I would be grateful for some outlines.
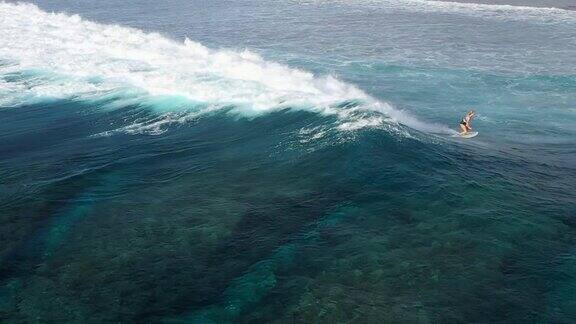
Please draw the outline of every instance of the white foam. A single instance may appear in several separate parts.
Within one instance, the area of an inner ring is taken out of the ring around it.
[[[257,112],[282,105],[303,105],[324,106],[345,100],[366,98],[365,94],[354,87],[329,76],[317,78],[310,73],[266,61],[257,55],[248,51],[236,52],[228,50],[214,51],[190,40],[180,43],[154,33],[148,34],[138,30],[110,25],[102,25],[82,20],[79,16],[45,13],[32,4],[13,4],[1,3],[0,8],[0,54],[2,58],[17,61],[19,65],[8,68],[22,70],[40,68],[70,76],[79,88],[77,92],[87,92],[81,79],[93,76],[102,76],[106,81],[97,86],[107,91],[120,82],[146,90],[150,95],[182,95],[201,102],[233,104],[249,107]],[[56,96],[70,96],[68,87],[52,83],[41,90],[41,84],[33,88],[40,92],[50,93]],[[88,90],[95,90],[92,84]]]
[[[336,3],[344,5],[373,5],[383,9],[418,12],[429,12],[452,13],[463,14],[492,19],[521,20],[530,20],[548,23],[568,22],[576,22],[576,11],[550,7],[537,7],[495,4],[485,4],[461,2],[422,0],[298,0],[301,4],[318,3]]]
[[[363,118],[358,110],[383,113],[392,118],[386,122],[399,122],[421,130],[425,124],[385,103],[375,100],[354,86],[340,81],[332,76],[315,76],[311,73],[265,60],[258,55],[249,51],[213,50],[190,40],[179,42],[155,33],[146,33],[139,30],[113,25],[105,25],[83,20],[80,16],[60,13],[48,13],[31,4],[18,4],[0,3],[0,59],[18,64],[0,66],[0,74],[28,71],[38,69],[59,75],[55,79],[33,82],[26,81],[23,89],[10,89],[1,92],[13,94],[13,98],[22,99],[22,91],[29,97],[35,96],[65,98],[72,96],[77,97],[97,98],[120,88],[131,87],[139,90],[146,96],[171,96],[184,97],[204,107],[233,105],[238,112],[246,115],[263,113],[286,107],[310,110],[328,114],[336,114],[343,118]],[[361,106],[351,109],[337,108],[342,102],[359,102]]]
[[[190,122],[194,120],[198,117],[198,113],[190,112],[169,112],[155,118],[148,119],[144,118],[137,120],[130,124],[96,134],[92,135],[92,137],[108,137],[117,134],[125,134],[132,135],[136,134],[157,135],[164,134],[167,130],[167,126],[174,124],[182,124]]]

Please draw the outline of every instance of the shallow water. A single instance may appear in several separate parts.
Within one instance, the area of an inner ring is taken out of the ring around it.
[[[8,322],[143,322],[230,323],[234,322],[319,323],[535,322],[568,323],[576,321],[576,235],[576,109],[576,13],[569,10],[418,1],[171,1],[163,2],[37,1],[35,5],[0,3],[0,320]],[[480,134],[470,141],[451,137],[459,120],[472,107],[479,113],[473,125]]]

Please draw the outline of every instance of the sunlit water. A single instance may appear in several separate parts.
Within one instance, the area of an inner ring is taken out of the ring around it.
[[[0,2],[0,322],[355,323],[427,323],[516,322],[570,323],[576,320],[576,11],[558,9],[401,0],[305,1],[36,1],[37,5]],[[480,135],[467,141],[453,136],[463,115],[472,108],[479,114],[472,124]]]

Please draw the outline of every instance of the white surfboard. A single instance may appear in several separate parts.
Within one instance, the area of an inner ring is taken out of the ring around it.
[[[453,137],[472,138],[478,135],[478,132],[474,131],[464,134],[459,134],[461,133],[455,134],[454,133]]]

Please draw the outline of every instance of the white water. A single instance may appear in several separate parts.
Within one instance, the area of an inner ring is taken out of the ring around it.
[[[385,8],[391,10],[419,12],[432,12],[464,14],[477,17],[481,17],[485,19],[505,19],[506,21],[523,20],[530,20],[548,23],[559,23],[569,21],[573,22],[576,21],[576,11],[550,7],[537,7],[497,4],[486,4],[430,0],[299,0],[301,4],[312,3],[326,3],[344,5],[368,5],[377,6],[381,9]]]
[[[251,51],[211,50],[196,42],[188,40],[177,42],[156,33],[146,33],[139,30],[113,25],[105,25],[86,21],[76,15],[44,12],[34,5],[0,3],[0,59],[14,64],[0,65],[0,75],[25,72],[27,76],[22,82],[0,82],[0,92],[4,96],[3,102],[30,100],[40,97],[94,99],[123,88],[131,88],[147,96],[179,96],[205,107],[233,105],[239,113],[249,115],[261,113],[287,107],[310,110],[328,114],[336,114],[349,122],[351,118],[364,118],[358,111],[378,112],[384,114],[389,118],[380,118],[381,122],[398,122],[423,131],[442,133],[448,132],[446,127],[426,124],[386,103],[375,100],[354,86],[340,81],[335,76],[316,76],[311,73],[265,60]],[[335,107],[340,103],[349,101],[361,102],[359,107],[345,109]],[[373,122],[364,125],[373,126]]]

